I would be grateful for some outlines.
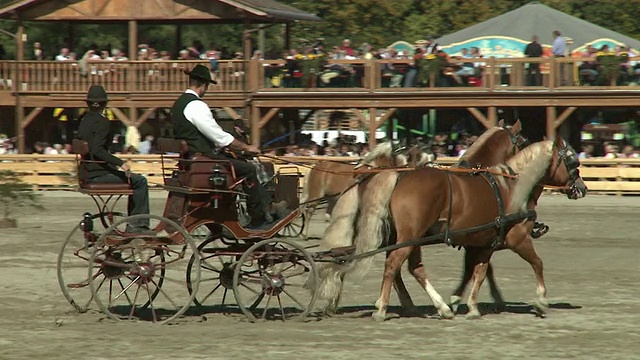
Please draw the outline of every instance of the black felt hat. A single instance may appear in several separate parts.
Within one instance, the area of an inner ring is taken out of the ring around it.
[[[100,85],[92,85],[89,89],[87,95],[86,101],[89,102],[106,102],[109,100],[107,96],[107,94],[104,88]]]
[[[211,74],[208,68],[205,66],[199,64],[190,70],[184,70],[185,74],[189,75],[190,78],[194,78],[207,82],[214,84],[217,84],[217,81],[212,79]]]

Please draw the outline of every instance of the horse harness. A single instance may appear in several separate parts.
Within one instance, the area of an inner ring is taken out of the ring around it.
[[[493,227],[498,228],[498,233],[491,243],[489,247],[495,250],[504,246],[508,226],[523,220],[534,220],[538,217],[535,209],[528,209],[523,212],[518,212],[510,214],[505,214],[505,203],[498,182],[495,175],[488,171],[479,170],[475,172],[469,172],[470,176],[482,176],[490,185],[496,199],[498,206],[498,214],[493,223],[487,224],[466,229],[465,233],[476,231],[481,231]],[[444,243],[450,246],[461,248],[461,246],[453,243],[452,238],[451,223],[453,199],[453,188],[451,180],[451,172],[446,171],[446,176],[448,184],[449,202],[447,220],[445,224],[444,237]],[[515,175],[511,168],[509,168],[509,175]]]

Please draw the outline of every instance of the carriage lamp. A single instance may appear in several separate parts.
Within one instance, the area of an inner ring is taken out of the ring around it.
[[[213,167],[213,175],[209,177],[209,186],[215,189],[220,189],[225,187],[227,180],[227,176],[221,170],[220,164]]]
[[[93,222],[91,213],[85,212],[80,223],[80,228],[85,232],[91,232],[93,229]]]

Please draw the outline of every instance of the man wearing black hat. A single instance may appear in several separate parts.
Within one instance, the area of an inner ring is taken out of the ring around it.
[[[219,149],[226,147],[236,150],[259,155],[260,151],[256,146],[246,144],[238,140],[232,135],[223,130],[214,118],[209,106],[201,99],[207,91],[209,85],[218,83],[211,78],[210,70],[202,65],[197,65],[190,71],[185,71],[189,76],[189,88],[177,99],[172,108],[171,115],[175,138],[186,140],[192,154],[199,153],[211,158],[228,161],[234,166],[235,172],[238,176],[246,178],[245,188],[248,195],[248,210],[252,220],[249,227],[253,229],[268,229],[273,221],[272,215],[285,216],[287,205],[284,201],[275,204],[271,204],[265,189],[258,181],[256,167],[249,163],[228,156]]]
[[[86,100],[88,108],[80,124],[78,131],[78,137],[89,144],[89,152],[86,165],[86,174],[81,174],[86,177],[86,181],[92,183],[126,183],[130,181],[133,191],[133,195],[129,196],[128,209],[128,215],[149,214],[149,201],[147,181],[144,176],[130,173],[130,167],[124,161],[113,155],[108,150],[113,138],[110,128],[110,121],[103,115],[108,99],[105,89],[99,85],[92,85],[88,92]],[[126,231],[139,234],[157,234],[149,228],[149,219],[143,219],[140,223],[129,225]]]

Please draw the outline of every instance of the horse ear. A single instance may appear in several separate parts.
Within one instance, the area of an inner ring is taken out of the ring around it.
[[[512,133],[516,134],[522,131],[522,124],[519,118],[514,124],[512,127]]]
[[[498,122],[497,126],[499,127],[503,127],[505,126],[504,119],[500,119]]]

